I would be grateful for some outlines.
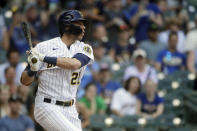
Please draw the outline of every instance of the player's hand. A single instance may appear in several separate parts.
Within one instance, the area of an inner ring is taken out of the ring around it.
[[[45,56],[42,54],[38,52],[36,48],[32,48],[31,51],[32,54],[38,56],[39,60],[42,61],[43,61]]]
[[[38,56],[30,53],[28,54],[27,52],[28,56],[27,60],[30,66],[31,71],[38,71],[39,70],[41,66],[40,67],[41,63],[38,57]],[[37,62],[36,63],[32,63],[32,58],[37,59]]]

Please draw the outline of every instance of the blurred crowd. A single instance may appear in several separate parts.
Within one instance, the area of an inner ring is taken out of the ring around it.
[[[75,9],[80,10],[88,21],[86,28],[86,33],[83,41],[89,44],[93,47],[95,60],[93,64],[88,66],[84,76],[81,81],[77,96],[78,100],[77,106],[79,110],[79,116],[82,121],[82,125],[84,128],[89,126],[89,117],[95,113],[102,114],[112,114],[121,117],[127,115],[139,115],[149,119],[153,119],[163,113],[164,107],[164,99],[157,94],[158,74],[160,72],[169,75],[183,70],[193,73],[197,73],[197,17],[196,13],[197,5],[195,1],[189,0],[1,0],[0,5],[0,101],[0,130],[11,131],[15,128],[15,131],[23,130],[28,131],[41,131],[43,130],[35,121],[33,116],[34,98],[37,88],[36,80],[30,88],[20,84],[20,76],[26,65],[26,52],[29,48],[20,25],[22,21],[28,21],[30,25],[30,29],[32,37],[33,46],[42,41],[50,39],[59,36],[57,25],[58,14],[64,10]]]

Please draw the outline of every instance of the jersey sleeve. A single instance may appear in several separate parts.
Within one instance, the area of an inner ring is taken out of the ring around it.
[[[91,46],[87,44],[82,44],[80,51],[77,53],[81,53],[89,57],[90,59],[89,63],[87,64],[89,64],[93,63],[94,59],[93,50]]]

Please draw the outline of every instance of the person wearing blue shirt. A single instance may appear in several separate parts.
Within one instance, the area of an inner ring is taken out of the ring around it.
[[[178,36],[176,32],[171,32],[169,35],[168,45],[168,49],[161,50],[158,54],[156,62],[156,67],[158,71],[161,71],[165,73],[166,74],[171,74],[177,71],[183,70],[185,68],[186,62],[186,58],[185,54],[181,53],[182,52],[177,51],[176,46],[177,46]]]
[[[144,89],[145,89],[145,93],[142,93],[138,95],[137,106],[137,114],[144,117],[149,118],[155,118],[162,114],[164,109],[164,103],[163,105],[164,101],[163,98],[162,98],[158,96],[156,91],[157,85],[157,84],[152,81],[153,80],[148,79],[145,84]]]
[[[97,94],[101,95],[103,98],[110,101],[114,92],[119,88],[121,87],[120,83],[111,80],[111,74],[110,69],[107,64],[101,64],[101,67],[99,73],[99,77],[98,81],[95,82],[97,89]]]
[[[151,21],[152,21],[161,26],[162,25],[162,21],[161,12],[157,5],[152,3],[149,3],[149,0],[140,0],[139,4],[137,4],[133,6],[128,10],[124,10],[123,12],[124,16],[129,23],[133,26],[136,27],[135,38],[136,38],[136,42],[139,42],[143,40],[147,40],[148,39],[147,30],[149,26]]]
[[[21,106],[22,99],[19,96],[15,95],[14,95],[9,98],[10,113],[9,115],[4,117],[0,119],[0,131],[35,131],[34,123],[33,122],[28,116],[24,115],[22,115],[20,114]]]
[[[24,54],[29,48],[28,42],[26,40],[22,29],[20,25],[22,21],[22,14],[21,10],[17,10],[13,12],[12,22],[10,26],[8,28],[8,33],[10,36],[10,45],[11,43],[10,47],[19,51],[20,54]]]

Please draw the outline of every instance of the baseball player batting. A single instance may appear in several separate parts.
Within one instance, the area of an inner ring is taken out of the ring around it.
[[[87,65],[91,63],[94,60],[93,51],[90,45],[80,42],[84,35],[85,30],[85,26],[84,24],[86,21],[80,11],[74,10],[69,10],[61,13],[58,19],[58,23],[60,36],[40,43],[36,45],[36,47],[31,49],[28,58],[28,65],[22,74],[21,79],[21,83],[28,86],[32,83],[35,77],[39,78],[38,79],[38,90],[36,94],[35,103],[34,115],[37,122],[45,129],[51,131],[82,131],[81,122],[78,117],[78,113],[76,109],[76,97],[77,89],[79,85],[85,69]],[[31,58],[39,60],[35,63],[32,63]]]

